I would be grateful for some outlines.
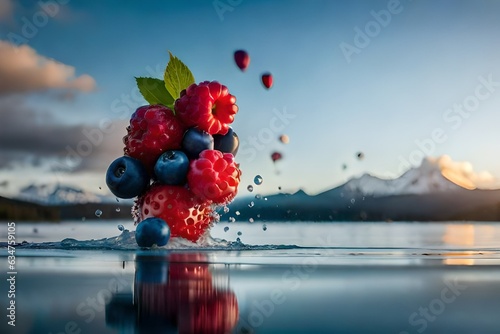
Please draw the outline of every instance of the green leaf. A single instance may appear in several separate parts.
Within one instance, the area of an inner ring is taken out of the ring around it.
[[[187,66],[169,52],[170,58],[165,71],[164,76],[164,80],[166,89],[174,99],[174,100],[180,97],[180,92],[195,82],[194,76],[193,75]]]
[[[168,107],[173,108],[174,100],[171,94],[166,89],[164,81],[160,79],[143,77],[136,77],[137,87],[138,85],[139,90],[145,99],[149,104],[160,104]]]

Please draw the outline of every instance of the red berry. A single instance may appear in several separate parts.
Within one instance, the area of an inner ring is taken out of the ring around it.
[[[273,78],[272,74],[268,73],[266,73],[262,75],[261,79],[264,86],[268,89],[273,85]]]
[[[206,150],[201,152],[199,158],[190,162],[190,169],[188,173],[188,184],[193,193],[202,199],[208,201],[212,201],[217,204],[228,204],[236,195],[241,173],[234,160],[234,156],[228,152],[224,154],[217,150]]]
[[[243,71],[245,71],[249,64],[250,60],[250,58],[247,52],[243,50],[236,50],[234,54],[234,59],[238,67]]]
[[[227,134],[229,125],[234,121],[234,116],[238,110],[235,97],[229,93],[227,87],[215,81],[205,81],[198,84],[193,84],[188,87],[175,102],[175,110],[178,116],[184,123],[188,127],[196,126],[200,129],[213,135],[218,134]]]
[[[185,128],[181,121],[175,117],[173,111],[166,107],[161,105],[146,105],[138,108],[131,117],[130,121],[130,125],[127,129],[127,134],[123,139],[125,146],[125,154],[135,158],[142,162],[149,172],[152,172],[154,165],[161,154],[166,151],[180,148]]]
[[[154,185],[138,201],[140,211],[139,215],[140,221],[150,217],[157,217],[166,221],[170,228],[172,237],[182,237],[188,240],[195,242],[204,234],[211,225],[212,221],[212,210],[208,202],[203,202],[198,198],[188,189],[181,186],[159,185]]]

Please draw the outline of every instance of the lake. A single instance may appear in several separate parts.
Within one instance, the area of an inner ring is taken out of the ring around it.
[[[9,318],[5,316],[0,324],[0,333],[147,333],[159,331],[171,333],[500,333],[500,223],[448,222],[416,223],[412,222],[376,223],[363,222],[307,223],[219,223],[212,230],[213,241],[208,247],[180,246],[176,249],[140,250],[133,245],[133,234],[118,231],[117,225],[123,224],[126,229],[135,230],[131,222],[97,220],[84,222],[42,223],[16,223],[16,240],[29,242],[16,248],[15,298],[6,298],[11,285],[4,280],[1,286],[4,296],[0,299],[1,307],[7,316],[10,301],[15,300],[15,327],[8,325]],[[6,248],[2,248],[1,271],[9,272]],[[0,235],[4,241],[7,237],[7,223],[3,222]]]

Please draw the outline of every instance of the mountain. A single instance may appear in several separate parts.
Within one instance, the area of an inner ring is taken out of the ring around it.
[[[350,180],[344,184],[316,195],[309,195],[302,191],[291,194],[277,194],[268,196],[263,199],[240,198],[231,204],[230,212],[240,211],[237,220],[246,220],[250,218],[264,220],[308,220],[317,221],[340,220],[355,221],[359,220],[382,221],[398,220],[403,221],[462,220],[500,220],[500,190],[472,189],[474,184],[473,174],[456,170],[452,172],[446,165],[446,158],[426,158],[420,166],[409,170],[397,179],[381,179],[368,174]],[[467,185],[467,189],[450,180],[452,178],[461,184]],[[255,202],[252,207],[247,206],[250,201]]]
[[[104,196],[65,185],[57,184],[53,185],[30,185],[24,188],[13,198],[0,197],[0,220],[27,221],[50,221],[71,220],[94,219],[131,219],[131,208],[133,204],[133,200],[121,200],[117,202],[116,198],[112,196]],[[99,217],[95,214],[99,211],[103,212]]]
[[[14,199],[45,205],[67,205],[74,204],[97,203],[116,203],[116,199],[111,196],[106,196],[97,194],[70,186],[58,184],[51,185],[47,184],[37,185],[32,184],[22,189]]]
[[[349,194],[356,194],[364,196],[372,196],[376,197],[387,196],[413,194],[422,194],[453,191],[463,188],[443,176],[442,170],[438,159],[430,158],[425,158],[419,167],[410,169],[397,179],[384,180],[368,174],[365,174],[358,178],[351,179],[347,183],[340,187],[344,191]]]

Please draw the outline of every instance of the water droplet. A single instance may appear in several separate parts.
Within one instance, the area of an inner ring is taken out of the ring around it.
[[[248,205],[248,207],[252,208],[254,206],[254,202],[252,200]]]
[[[248,222],[249,221],[251,223],[255,222],[254,221],[254,219],[253,218],[249,218]]]
[[[228,221],[231,222],[229,223],[235,222],[235,218],[233,217],[229,217]]]
[[[119,198],[116,198],[116,202],[119,202]]]
[[[269,199],[266,197],[264,197],[264,200],[267,201]]]
[[[225,206],[224,205],[223,211],[224,213],[228,213],[230,211],[229,207]]]
[[[260,200],[261,198],[262,200],[262,195],[258,194],[254,196],[256,197],[255,198]]]
[[[253,191],[253,186],[252,185],[248,185],[247,188],[248,191],[251,192]]]
[[[263,181],[263,180],[262,176],[258,175],[257,174],[254,178],[254,183],[257,185],[261,185]]]
[[[224,232],[227,232],[229,229],[229,227],[227,226],[225,227],[224,228]]]
[[[280,190],[281,192],[282,188],[281,185],[280,187],[279,185],[278,190]]]
[[[260,218],[262,216],[259,214],[257,214],[257,218]]]
[[[262,226],[263,231],[266,231],[267,230],[267,226],[268,225],[264,224]]]
[[[86,217],[82,217],[81,220],[84,221],[86,220]]]
[[[99,190],[102,190],[102,188],[103,187],[99,186]]]
[[[355,199],[353,198],[349,201],[353,204],[355,203]]]
[[[236,242],[241,243],[241,241],[239,237],[236,239]]]
[[[240,232],[239,230],[237,233],[238,236],[241,236],[242,234],[241,230]]]
[[[116,208],[116,212],[120,212],[122,210],[119,208],[120,207]]]
[[[241,214],[239,213],[241,212],[237,211],[234,213],[238,216]]]
[[[120,225],[117,225],[118,230],[123,232],[125,229],[123,225],[122,224],[118,224]]]
[[[99,217],[100,218],[103,212],[101,210],[97,209],[95,212],[95,216]]]

